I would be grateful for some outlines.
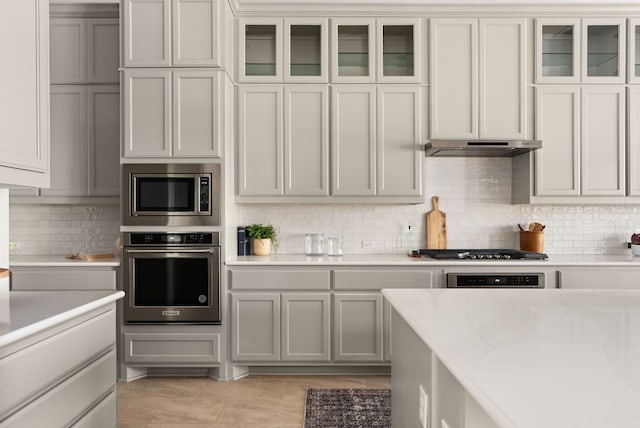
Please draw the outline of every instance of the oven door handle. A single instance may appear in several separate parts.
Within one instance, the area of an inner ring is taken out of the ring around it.
[[[125,249],[126,252],[131,253],[138,253],[142,254],[147,253],[213,253],[215,252],[214,248],[200,249],[174,249],[169,248],[165,249]]]

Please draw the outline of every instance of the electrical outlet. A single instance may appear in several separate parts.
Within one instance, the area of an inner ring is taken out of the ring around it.
[[[21,246],[20,242],[9,242],[8,244],[9,250],[16,250],[21,248]]]
[[[422,428],[427,428],[428,424],[428,396],[424,390],[422,384],[419,387],[419,421]]]
[[[362,248],[365,249],[374,249],[375,247],[375,241],[365,240],[363,240],[362,243]]]

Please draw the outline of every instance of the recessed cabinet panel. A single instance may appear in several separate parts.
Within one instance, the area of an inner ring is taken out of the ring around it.
[[[160,66],[171,66],[171,0],[123,0],[124,32],[124,66],[129,67]]]
[[[304,82],[308,83],[328,81],[328,19],[324,18],[285,18],[284,43],[284,80],[288,82]]]
[[[285,113],[284,135],[285,165],[285,194],[294,195],[329,195],[329,150],[328,87],[319,85],[317,86],[287,86],[284,91],[285,99],[284,105]]]
[[[376,55],[377,81],[389,83],[419,83],[421,75],[421,51],[419,45],[421,38],[420,19],[377,19],[377,38]]]
[[[114,18],[91,18],[87,20],[87,42],[88,46],[87,59],[87,79],[89,83],[119,83],[119,73],[118,71],[120,59],[119,38],[119,28],[118,19]]]
[[[526,139],[526,90],[527,86],[525,69],[527,54],[526,48],[527,20],[481,19],[479,26],[479,137],[485,139],[501,138]]]
[[[582,88],[582,194],[594,196],[619,195],[625,195],[624,179],[625,175],[625,140],[624,129],[625,103],[624,88],[619,86],[593,86]]]
[[[333,357],[335,361],[383,361],[383,326],[382,295],[378,293],[364,293],[360,294],[336,293],[334,297],[334,316]]]
[[[218,92],[220,85],[220,73],[216,71],[173,71],[173,157],[219,156],[219,128],[220,124],[219,97]]]
[[[124,148],[123,153],[125,157],[166,157],[170,155],[171,117],[171,74],[169,70],[131,69],[125,71],[124,78]]]
[[[629,108],[628,112],[629,122],[629,159],[627,164],[629,169],[628,174],[629,179],[628,184],[628,194],[631,196],[640,196],[640,121],[631,119],[640,117],[640,87],[635,86],[628,88],[628,104]]]
[[[477,20],[471,19],[432,19],[430,24],[431,80],[431,138],[477,138],[478,134],[477,101],[478,72],[477,68],[478,48],[476,40],[477,28]]]
[[[377,91],[377,124],[378,128],[377,137],[377,195],[421,195],[422,152],[419,148],[422,142],[421,131],[421,88],[408,87],[378,86]]]
[[[120,102],[119,85],[107,85],[88,87],[88,112],[89,118],[88,123],[89,173],[88,177],[89,195],[100,196],[119,196],[119,185],[120,176],[118,167],[120,158],[119,142],[120,138]]]
[[[330,360],[329,349],[330,325],[330,297],[328,293],[323,294],[313,293],[301,293],[297,294],[285,293],[282,296],[282,361],[311,361],[326,362]]]
[[[232,323],[231,344],[232,348],[231,353],[233,361],[278,361],[280,357],[280,295],[276,293],[244,293],[240,294],[232,294],[231,299],[232,305],[231,309]]]
[[[374,19],[332,19],[332,26],[332,81],[344,83],[351,82],[373,82],[375,78],[374,69],[375,62],[374,58],[375,52]]]
[[[238,20],[238,82],[282,82],[282,19],[253,19],[247,18]]]
[[[50,24],[50,63],[51,83],[54,84],[85,82],[87,77],[86,58],[86,21],[83,19],[65,18],[52,18]]]
[[[592,18],[583,20],[582,38],[583,36],[582,77],[582,82],[615,83],[625,83],[625,73],[624,62],[626,54],[625,48],[626,46],[624,34],[625,24],[624,19],[604,19]]]
[[[218,0],[173,0],[172,15],[173,65],[178,66],[219,66],[220,36],[220,30],[218,26],[220,13],[218,9],[220,4]]]
[[[580,45],[580,19],[546,18],[536,20],[536,82],[540,83],[547,82],[566,83],[579,81],[580,75],[580,60],[581,56]]]
[[[86,88],[77,85],[52,86],[50,99],[51,121],[51,188],[42,190],[42,194],[50,196],[83,196],[87,190],[86,176],[87,158],[86,105]]]
[[[544,141],[544,147],[535,152],[536,178],[535,196],[574,196],[580,194],[580,88],[575,86],[549,86],[536,88],[536,138]]]
[[[375,195],[375,144],[376,140],[375,129],[375,87],[368,86],[333,86],[332,94],[332,194],[342,196]]]
[[[239,147],[238,172],[238,194],[243,195],[283,195],[283,167],[282,163],[283,155],[283,125],[282,116],[283,90],[281,86],[253,85],[244,85],[238,89],[238,121],[239,125],[238,134]]]

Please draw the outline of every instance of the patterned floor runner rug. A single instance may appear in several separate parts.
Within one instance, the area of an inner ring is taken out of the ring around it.
[[[391,392],[387,389],[321,389],[309,388],[307,392],[305,408],[304,428],[367,428],[376,427],[391,428]]]

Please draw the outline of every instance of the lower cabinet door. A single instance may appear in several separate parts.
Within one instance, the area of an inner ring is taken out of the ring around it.
[[[330,293],[301,293],[297,294],[291,293],[284,293],[281,300],[282,308],[282,348],[281,353],[283,361],[319,361],[326,362],[330,360],[329,349],[330,321]]]
[[[278,361],[280,357],[280,293],[234,293],[232,297],[231,345],[232,349],[231,353],[233,361]]]
[[[360,362],[381,362],[383,358],[383,301],[381,293],[334,293],[333,333],[333,361]]]

